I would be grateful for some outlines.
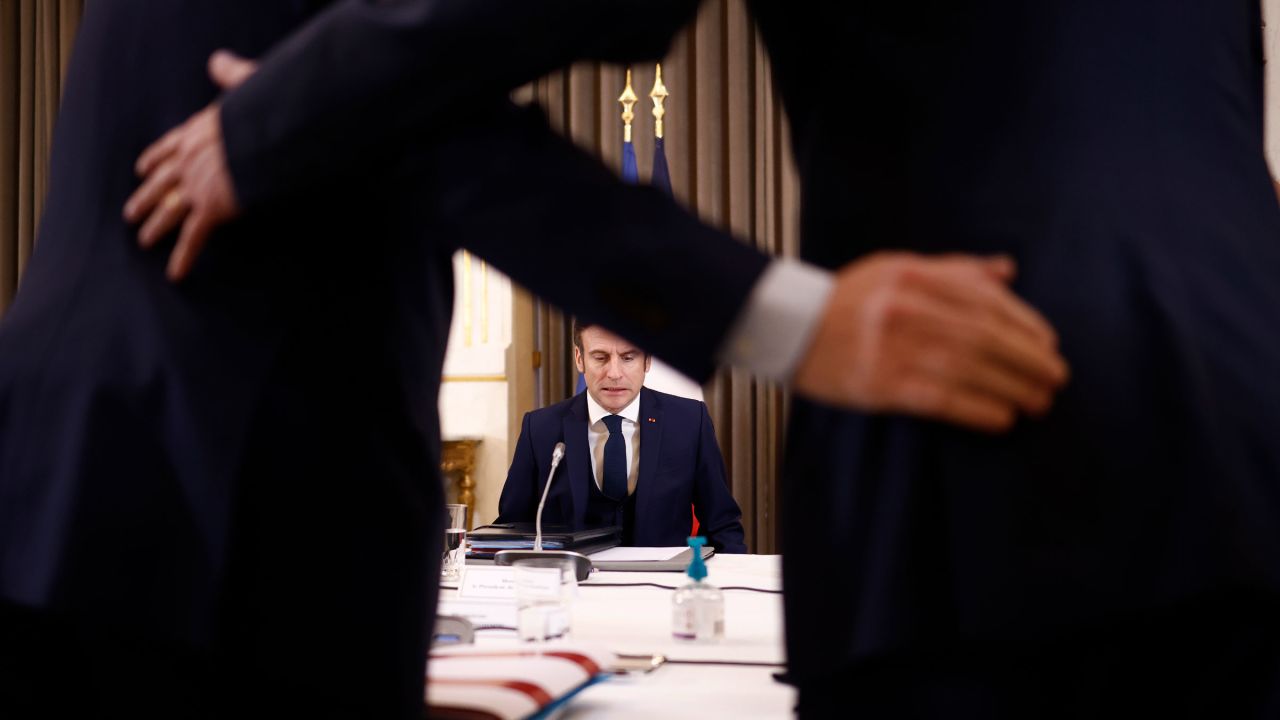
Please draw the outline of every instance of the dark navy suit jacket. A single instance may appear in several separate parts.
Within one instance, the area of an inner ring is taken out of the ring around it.
[[[634,545],[656,547],[683,546],[691,531],[690,505],[698,517],[699,531],[719,552],[746,553],[740,509],[729,490],[723,460],[705,403],[642,388],[639,399],[640,456],[635,498]],[[587,403],[585,391],[559,403],[526,414],[499,505],[498,522],[533,521],[547,481],[552,450],[558,442],[565,442],[565,455],[552,482],[543,517],[544,524],[566,525],[574,530],[584,529],[589,487],[595,484],[589,452]]]

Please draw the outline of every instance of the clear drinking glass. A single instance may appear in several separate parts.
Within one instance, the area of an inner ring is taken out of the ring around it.
[[[570,604],[577,591],[576,571],[570,561],[552,558],[518,560],[512,565],[517,604],[517,629],[520,640],[527,642],[538,642],[569,637],[570,627]]]
[[[447,523],[444,532],[444,542],[442,558],[441,579],[454,581],[458,580],[465,564],[466,544],[466,530],[467,506],[460,504],[447,504],[446,508],[447,514]]]

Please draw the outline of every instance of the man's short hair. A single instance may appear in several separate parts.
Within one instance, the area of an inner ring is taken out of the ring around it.
[[[585,357],[585,350],[582,340],[582,333],[585,329],[596,326],[596,324],[582,321],[573,316],[571,324],[571,337],[573,346]],[[647,356],[647,351],[637,347],[636,349],[641,353]]]

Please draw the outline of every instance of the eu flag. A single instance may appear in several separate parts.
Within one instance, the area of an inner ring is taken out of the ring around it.
[[[656,137],[654,146],[653,167],[650,184],[662,190],[669,196],[673,196],[669,170],[664,147],[664,141],[663,137]],[[624,148],[624,166],[626,151]],[[630,149],[633,156],[634,156],[634,149]]]
[[[637,158],[633,142],[629,139],[623,142],[622,155],[622,163],[621,176],[624,181],[631,184],[638,184],[639,180],[637,162]]]

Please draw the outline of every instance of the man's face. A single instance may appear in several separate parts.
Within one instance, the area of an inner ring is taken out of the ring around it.
[[[627,341],[599,327],[589,326],[581,331],[581,349],[575,346],[574,350],[577,369],[584,374],[587,391],[598,404],[610,413],[617,413],[628,405],[639,393],[650,365],[650,357]]]

